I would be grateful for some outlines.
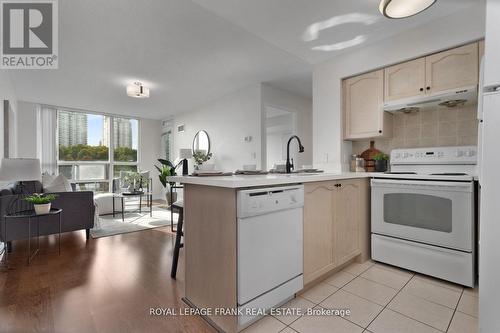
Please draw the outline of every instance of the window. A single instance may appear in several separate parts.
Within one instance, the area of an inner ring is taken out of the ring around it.
[[[162,157],[169,161],[173,160],[171,159],[172,141],[172,132],[173,131],[169,130],[163,134],[162,135],[162,153],[163,151]]]
[[[107,192],[111,187],[112,178],[117,177],[120,171],[136,171],[138,160],[138,119],[123,118],[63,110],[58,110],[58,170],[77,185],[78,190],[90,190],[98,192]]]

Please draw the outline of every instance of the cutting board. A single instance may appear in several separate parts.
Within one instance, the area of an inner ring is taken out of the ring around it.
[[[379,154],[381,151],[375,148],[375,143],[374,141],[370,141],[370,148],[369,148],[362,153],[361,152],[361,156],[365,161],[365,170],[368,172],[374,172],[375,170],[375,161],[374,159],[375,155]]]

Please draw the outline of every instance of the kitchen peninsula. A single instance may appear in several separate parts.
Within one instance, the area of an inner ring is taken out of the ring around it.
[[[354,260],[362,262],[370,258],[369,237],[369,173],[319,173],[315,174],[280,174],[252,176],[180,177],[169,177],[170,181],[184,183],[185,253],[185,299],[191,306],[199,308],[226,309],[268,308],[283,303],[287,291],[298,292],[313,285]],[[213,325],[226,332],[239,332],[259,316],[223,316],[213,312],[205,318]],[[283,277],[283,281],[266,294],[260,291],[268,291],[262,285],[288,271],[293,278]],[[266,220],[258,215],[251,221],[252,211],[267,211]],[[254,277],[247,289],[245,282],[247,277]],[[251,290],[259,297],[246,296]],[[273,213],[268,205],[273,205]],[[300,274],[291,273],[300,270]]]

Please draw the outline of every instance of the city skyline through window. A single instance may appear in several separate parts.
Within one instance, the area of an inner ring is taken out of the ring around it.
[[[90,190],[101,192],[109,190],[112,177],[109,175],[116,175],[119,170],[136,171],[138,159],[138,133],[139,121],[136,119],[110,116],[63,110],[58,110],[58,171],[77,184],[81,190]]]

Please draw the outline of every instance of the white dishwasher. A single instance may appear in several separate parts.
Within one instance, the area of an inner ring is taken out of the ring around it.
[[[265,188],[238,191],[237,198],[237,246],[238,308],[246,315],[240,315],[238,322],[240,328],[246,326],[260,316],[251,313],[251,309],[267,309],[281,304],[294,296],[294,294],[303,288],[303,218],[304,190],[303,185]]]

